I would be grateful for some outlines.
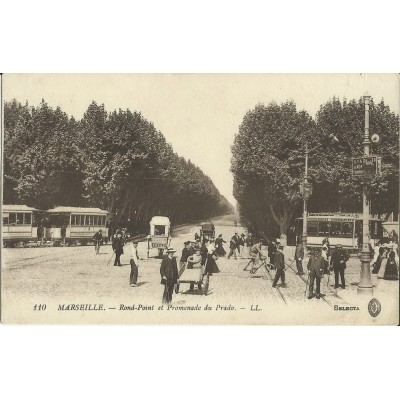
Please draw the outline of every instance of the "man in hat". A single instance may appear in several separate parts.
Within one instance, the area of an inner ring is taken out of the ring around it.
[[[279,239],[275,240],[277,241],[272,240],[269,242],[268,249],[268,255],[270,259],[270,264],[275,265],[275,256],[277,249],[277,242],[279,245]]]
[[[176,259],[174,256],[175,250],[170,247],[166,250],[167,256],[163,258],[160,269],[161,282],[164,286],[164,291],[162,301],[163,304],[170,304],[172,300],[173,289],[175,284],[179,283],[178,275],[178,271]]]
[[[295,258],[297,270],[298,271],[297,274],[300,275],[304,275],[302,261],[304,258],[304,248],[302,243],[300,240],[296,246],[295,254]]]
[[[274,259],[276,271],[275,277],[273,282],[272,287],[276,287],[277,284],[279,279],[281,279],[281,286],[285,286],[285,261],[283,251],[283,245],[280,244],[275,254]]]
[[[139,258],[137,249],[138,243],[137,241],[132,240],[130,250],[130,263],[131,267],[130,280],[130,286],[133,287],[137,287],[138,272],[139,262]]]
[[[236,260],[237,259],[236,250],[238,246],[238,238],[239,238],[237,233],[235,233],[235,235],[231,238],[229,248],[230,246],[230,251],[227,258],[229,259],[233,254]]]
[[[310,257],[307,267],[309,274],[309,294],[308,299],[312,299],[314,296],[313,291],[314,285],[314,281],[316,281],[316,298],[320,300],[320,285],[321,279],[324,274],[324,267],[325,261],[320,251],[314,249]]]
[[[122,231],[118,229],[113,239],[112,246],[113,250],[115,253],[115,257],[114,266],[122,266],[120,259],[120,256],[123,254],[124,240],[122,236]]]
[[[249,266],[251,265],[251,270],[249,271],[253,274],[257,271],[258,267],[257,266],[259,262],[263,257],[262,252],[262,247],[265,243],[264,239],[260,239],[250,248],[249,252],[250,260],[243,270],[246,271]]]
[[[335,289],[339,288],[339,274],[341,279],[341,288],[345,290],[345,280],[344,271],[346,268],[346,263],[349,258],[348,254],[343,249],[341,244],[338,244],[332,253],[332,256],[330,262],[330,270],[334,269],[335,279]]]
[[[187,241],[183,243],[185,247],[183,248],[181,257],[180,262],[180,270],[182,270],[189,257],[195,253],[195,251],[191,245],[191,241]]]
[[[103,240],[102,231],[102,229],[101,228],[98,232],[97,231],[93,237],[93,239],[95,246],[95,253],[98,254],[99,252],[99,250]]]

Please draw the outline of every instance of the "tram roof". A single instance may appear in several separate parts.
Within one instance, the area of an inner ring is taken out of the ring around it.
[[[2,207],[3,211],[9,212],[16,211],[18,212],[19,211],[25,212],[30,211],[38,211],[38,209],[24,205],[3,205]]]
[[[99,208],[94,208],[74,207],[63,206],[59,206],[52,209],[47,210],[47,212],[54,213],[71,213],[90,214],[108,214],[108,212]]]
[[[170,225],[170,221],[168,217],[162,216],[155,216],[151,219],[150,224],[157,225]]]
[[[307,219],[312,219],[316,220],[321,219],[321,220],[328,219],[354,219],[358,220],[363,218],[363,214],[353,213],[309,213],[307,217]],[[371,220],[375,220],[382,221],[381,219],[374,217],[370,215],[369,218]],[[303,219],[303,217],[298,217],[300,218],[296,218],[299,220]]]

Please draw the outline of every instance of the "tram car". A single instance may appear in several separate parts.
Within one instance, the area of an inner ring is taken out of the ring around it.
[[[149,257],[150,250],[154,248],[158,249],[158,256],[162,257],[165,249],[169,247],[171,241],[170,230],[171,223],[168,217],[160,216],[154,216],[150,222],[150,234],[147,238],[148,246],[147,257]]]
[[[3,205],[2,210],[3,217],[2,228],[3,247],[25,246],[30,242],[38,242],[38,228],[37,223],[39,210],[25,205]]]
[[[356,214],[346,214],[310,213],[307,219],[307,247],[320,247],[324,238],[328,237],[331,245],[334,246],[340,244],[352,252],[358,251],[358,240],[362,235],[362,215]],[[370,218],[369,226],[371,246],[374,246],[375,242],[382,239],[383,235],[383,231],[382,220],[375,218]],[[296,235],[301,235],[303,227],[303,218],[296,218]]]
[[[86,244],[92,242],[94,234],[101,229],[104,237],[108,236],[107,220],[108,212],[97,208],[67,207],[62,206],[47,210],[48,223],[49,227],[47,230],[55,246],[63,244],[68,245]]]

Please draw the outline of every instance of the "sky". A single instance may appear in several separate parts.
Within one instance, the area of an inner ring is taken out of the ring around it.
[[[294,100],[299,110],[304,109],[314,117],[320,106],[334,96],[342,100],[358,99],[366,93],[370,94],[376,102],[383,98],[392,111],[399,114],[400,102],[400,77],[396,74],[90,74],[5,74],[3,78],[3,99],[7,101],[14,99],[35,106],[41,102],[42,98],[53,108],[59,106],[65,112],[76,119],[80,119],[92,101],[103,104],[108,112],[121,108],[139,111],[160,130],[179,155],[189,159],[209,175],[220,192],[234,205],[236,203],[232,193],[233,178],[230,172],[231,146],[245,113],[259,103],[268,104],[272,102],[280,103],[289,100]]]

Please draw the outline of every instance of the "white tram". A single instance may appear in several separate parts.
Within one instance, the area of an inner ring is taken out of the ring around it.
[[[29,242],[38,240],[37,229],[37,215],[39,211],[37,209],[23,205],[3,205],[2,208],[2,229],[3,247],[14,247],[15,245],[26,246]]]
[[[96,208],[68,207],[60,206],[46,211],[49,221],[48,233],[55,245],[59,245],[62,243],[67,245],[86,244],[92,241],[93,235],[102,228],[103,237],[106,238],[108,235],[108,229],[106,225],[108,212],[107,211]]]
[[[320,247],[324,238],[328,237],[331,245],[341,244],[345,248],[352,250],[358,250],[358,239],[362,234],[362,215],[358,214],[330,213],[309,213],[307,220],[307,245],[310,247]],[[373,247],[376,241],[382,239],[383,233],[382,220],[375,218],[370,218],[370,222],[369,227],[371,239],[371,244]],[[303,218],[296,218],[296,234],[299,235],[302,233],[303,225]]]

